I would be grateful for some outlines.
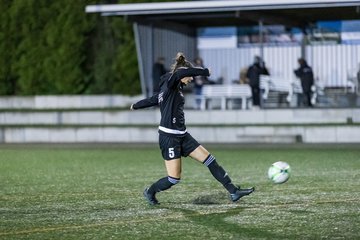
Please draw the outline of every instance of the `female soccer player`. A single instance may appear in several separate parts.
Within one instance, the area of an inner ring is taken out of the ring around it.
[[[141,100],[130,107],[131,110],[140,109],[158,105],[160,106],[161,118],[159,129],[159,143],[165,163],[168,176],[160,179],[144,190],[144,196],[150,205],[154,205],[159,204],[155,194],[168,189],[179,182],[181,177],[181,156],[185,157],[189,156],[207,166],[214,178],[222,184],[230,194],[230,198],[234,203],[242,197],[250,194],[254,191],[254,187],[246,189],[242,189],[234,185],[227,173],[217,162],[214,156],[212,155],[188,133],[185,125],[184,110],[184,96],[182,92],[183,86],[191,82],[194,76],[210,76],[209,68],[194,68],[191,63],[186,60],[183,53],[177,53],[175,64],[173,64],[170,72],[163,75],[160,82],[160,92],[146,99]]]

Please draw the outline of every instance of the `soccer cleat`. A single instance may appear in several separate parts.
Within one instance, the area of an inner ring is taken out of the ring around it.
[[[153,195],[149,193],[148,194],[148,189],[150,188],[146,188],[143,193],[143,194],[145,198],[148,202],[151,205],[155,205],[159,204],[158,200],[156,199],[155,195]]]
[[[234,202],[238,201],[238,200],[244,196],[248,195],[255,191],[255,188],[254,187],[245,189],[238,188],[235,193],[231,194],[230,195],[231,200]]]

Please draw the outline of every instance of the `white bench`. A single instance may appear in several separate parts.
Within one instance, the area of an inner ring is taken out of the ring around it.
[[[303,93],[300,80],[298,79],[290,81],[286,79],[282,78],[274,78],[270,76],[261,75],[260,80],[260,88],[264,90],[263,97],[263,99],[267,99],[270,90],[271,91],[279,92],[283,92],[287,93],[286,101],[290,103],[292,98],[294,94],[299,94]],[[316,103],[316,99],[319,91],[318,87],[314,84],[311,89],[312,93],[311,103],[315,104]]]
[[[263,99],[267,99],[269,92],[270,91],[287,93],[287,97],[286,98],[287,102],[290,102],[292,98],[294,93],[302,93],[301,84],[300,86],[300,81],[290,81],[286,79],[282,78],[276,78],[269,76],[261,75],[260,80],[260,88],[264,90],[263,97]]]
[[[232,100],[230,102],[235,99],[241,99],[241,108],[246,110],[247,106],[247,102],[251,97],[251,91],[250,86],[246,84],[242,85],[236,84],[230,85],[204,85],[202,89],[202,95],[200,96],[201,102],[201,109],[204,110],[206,109],[207,103],[209,103],[209,108],[211,108],[211,100],[216,99],[220,99],[221,103],[221,109],[224,110],[232,107],[232,105],[228,108],[228,100]]]

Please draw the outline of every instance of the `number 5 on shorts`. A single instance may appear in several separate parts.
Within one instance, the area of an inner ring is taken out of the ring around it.
[[[174,149],[175,148],[169,148],[168,150],[169,154],[169,158],[173,158],[175,156]]]

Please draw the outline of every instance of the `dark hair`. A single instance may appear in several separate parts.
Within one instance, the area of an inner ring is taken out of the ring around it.
[[[172,73],[176,71],[178,68],[183,67],[193,67],[193,65],[189,62],[186,60],[185,56],[182,52],[178,52],[175,59],[175,63],[171,66],[171,71]]]
[[[303,58],[299,58],[298,60],[299,64],[303,65],[307,65],[307,63],[305,59]]]
[[[257,63],[261,63],[262,61],[261,57],[257,55],[254,57],[254,62]]]

